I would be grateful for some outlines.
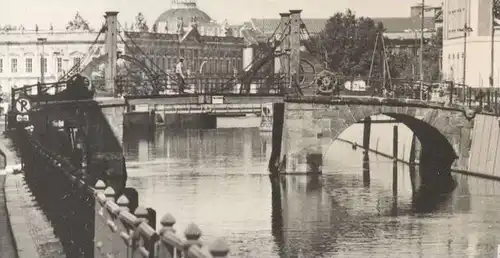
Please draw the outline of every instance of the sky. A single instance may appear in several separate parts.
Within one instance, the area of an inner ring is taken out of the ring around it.
[[[104,20],[103,16],[105,11],[118,11],[120,23],[132,23],[138,12],[142,12],[150,25],[163,12],[170,8],[172,0],[57,0],[0,0],[0,24],[24,25],[26,29],[34,28],[36,23],[41,29],[48,28],[52,22],[55,29],[63,29],[69,20],[73,18],[77,11],[95,28],[100,27]],[[233,25],[247,21],[251,18],[279,18],[279,13],[288,11],[290,9],[303,9],[302,16],[306,18],[328,18],[338,11],[342,12],[349,8],[359,16],[382,17],[404,17],[409,15],[410,6],[417,4],[419,0],[197,0],[198,8],[206,12],[212,19],[222,21],[226,19]],[[425,3],[429,5],[439,5],[443,0],[426,0]]]

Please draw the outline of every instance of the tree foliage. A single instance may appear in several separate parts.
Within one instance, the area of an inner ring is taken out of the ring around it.
[[[348,76],[353,75],[360,75],[365,76],[369,73],[373,53],[376,61],[381,59],[382,44],[378,44],[376,51],[374,51],[376,39],[384,29],[382,24],[376,24],[372,19],[363,17],[357,18],[349,9],[344,13],[337,13],[329,19],[323,31],[319,34],[318,39],[320,45],[322,49],[321,54],[327,65],[328,69],[336,73]],[[380,62],[374,62],[374,71],[380,70]]]
[[[366,17],[356,17],[350,9],[343,13],[336,13],[328,20],[326,25],[322,32],[313,39],[317,42],[319,51],[318,52],[325,63],[327,68],[334,73],[346,76],[367,76],[371,73],[372,77],[383,77],[384,47],[386,48],[385,57],[387,60],[386,71],[393,78],[402,78],[411,79],[419,74],[418,52],[412,51],[412,45],[400,51],[393,51],[395,46],[387,37],[383,37],[384,25]],[[424,47],[424,60],[423,64],[425,73],[425,80],[436,80],[440,78],[440,69],[442,42],[442,30],[438,30],[431,40],[426,43]],[[402,44],[414,44],[415,40],[410,41]]]

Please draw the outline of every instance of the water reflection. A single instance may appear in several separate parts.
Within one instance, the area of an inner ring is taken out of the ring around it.
[[[151,137],[129,133],[124,142],[129,166],[129,186],[138,189],[140,205],[155,208],[159,217],[170,211],[178,221],[176,227],[181,233],[190,221],[199,224],[204,234],[202,239],[210,241],[219,236],[224,236],[230,243],[232,256],[237,257],[302,257],[363,257],[460,257],[469,256],[494,257],[500,229],[499,203],[500,189],[495,182],[457,175],[458,186],[446,201],[438,202],[425,214],[414,208],[413,189],[418,188],[418,175],[413,168],[400,164],[394,167],[392,161],[373,155],[364,156],[361,149],[353,150],[351,146],[338,142],[333,145],[325,160],[324,176],[318,177],[292,176],[270,179],[267,170],[267,163],[270,153],[270,135],[261,135],[258,130],[248,129],[213,130],[176,132],[158,131]],[[394,168],[397,174],[397,196],[393,191]],[[365,172],[369,172],[370,184],[366,186]]]

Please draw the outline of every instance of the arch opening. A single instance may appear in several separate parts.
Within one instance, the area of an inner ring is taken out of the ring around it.
[[[406,126],[415,136],[418,140],[421,146],[419,156],[419,172],[421,181],[420,184],[423,187],[433,189],[442,188],[442,190],[453,190],[446,186],[454,187],[454,182],[451,176],[451,168],[454,162],[458,157],[451,143],[443,133],[441,128],[439,129],[425,121],[416,117],[405,114],[401,114],[388,112],[373,113],[362,119],[347,125],[344,130],[339,130],[338,133],[331,135],[332,139],[330,145],[345,131],[355,123],[358,123],[367,118],[379,115],[384,115],[394,119],[396,123],[400,123]],[[387,139],[392,139],[392,130],[389,130]],[[392,141],[388,144],[392,146]],[[326,155],[325,150],[322,155]],[[329,146],[326,151],[330,148]]]

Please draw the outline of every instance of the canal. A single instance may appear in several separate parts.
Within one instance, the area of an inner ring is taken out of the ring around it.
[[[138,190],[141,205],[156,209],[159,218],[169,211],[177,220],[176,229],[182,232],[190,221],[197,223],[203,231],[202,239],[209,241],[221,236],[229,240],[232,257],[494,257],[500,238],[500,187],[499,183],[471,177],[456,175],[458,186],[451,196],[441,198],[440,202],[431,204],[425,213],[412,207],[412,194],[408,166],[402,164],[398,166],[398,193],[395,199],[392,189],[393,162],[381,157],[370,155],[371,185],[364,186],[362,176],[362,149],[353,150],[350,145],[337,141],[328,149],[325,162],[324,175],[317,179],[300,176],[286,176],[274,197],[267,169],[267,163],[271,149],[271,134],[261,134],[257,128],[240,129],[194,130],[175,132],[160,129],[153,134],[143,131],[131,130],[125,131],[124,144],[129,174],[128,185]],[[352,127],[343,135],[357,142],[360,128]],[[382,149],[386,144],[389,151],[392,143],[390,136],[376,140]]]

